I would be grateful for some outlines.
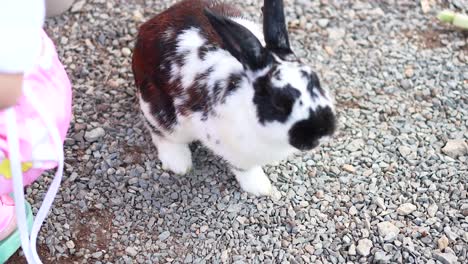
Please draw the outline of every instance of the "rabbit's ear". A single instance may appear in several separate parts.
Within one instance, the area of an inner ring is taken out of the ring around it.
[[[276,54],[282,57],[292,54],[292,49],[291,51],[285,19],[283,3],[283,0],[264,0],[264,6],[262,7],[263,17],[263,28],[264,36],[267,48]]]
[[[221,38],[226,49],[246,67],[250,70],[256,70],[264,68],[271,61],[271,55],[267,49],[265,49],[255,35],[248,29],[236,22],[226,17],[218,15],[207,9],[203,10],[210,23]]]

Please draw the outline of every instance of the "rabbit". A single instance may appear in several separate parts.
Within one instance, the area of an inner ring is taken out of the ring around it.
[[[164,169],[180,175],[186,174],[193,167],[189,143],[199,142],[226,161],[242,189],[255,196],[271,195],[274,189],[262,166],[285,159],[292,155],[311,150],[334,136],[337,122],[334,100],[327,89],[323,88],[316,73],[307,65],[301,64],[290,47],[282,0],[265,0],[262,8],[263,16],[263,26],[243,17],[241,11],[232,5],[224,2],[205,0],[184,0],[173,5],[140,26],[133,51],[132,66],[140,109]]]

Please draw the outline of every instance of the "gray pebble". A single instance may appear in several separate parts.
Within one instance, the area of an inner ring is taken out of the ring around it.
[[[165,231],[161,233],[158,237],[160,241],[163,241],[170,237],[170,233],[169,231]]]
[[[104,137],[105,133],[105,131],[103,128],[99,127],[97,128],[96,128],[86,132],[84,136],[85,140],[89,142],[94,142],[98,140],[103,137]]]
[[[138,253],[138,251],[133,247],[130,246],[126,248],[125,251],[128,254],[133,257],[135,257]]]

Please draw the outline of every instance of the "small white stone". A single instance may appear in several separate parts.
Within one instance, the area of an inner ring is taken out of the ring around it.
[[[398,240],[395,240],[394,242],[395,246],[400,247],[402,244],[402,242]]]
[[[322,199],[326,196],[324,196],[324,192],[320,190],[318,190],[315,195],[318,199]]]
[[[373,173],[373,169],[369,169],[365,171],[364,170],[363,175],[364,177],[368,177],[369,176]]]
[[[396,238],[400,231],[399,228],[392,223],[388,221],[387,221],[377,224],[379,235],[386,241],[392,241]]]
[[[345,235],[343,238],[343,242],[345,242],[347,244],[351,242],[351,238],[349,236]]]
[[[352,141],[351,141],[346,148],[348,151],[353,152],[360,150],[364,145],[365,143],[363,139],[356,139]]]
[[[455,232],[452,231],[450,227],[449,228],[448,226],[444,228],[444,232],[445,234],[450,240],[455,241],[457,240],[458,236]]]
[[[368,239],[362,239],[358,241],[358,245],[356,248],[357,253],[358,253],[363,256],[368,256],[373,245],[372,241]]]
[[[140,11],[139,10],[135,10],[133,13],[133,19],[138,22],[140,22],[144,20],[144,18]]]
[[[330,40],[337,40],[341,39],[345,36],[346,32],[347,31],[343,28],[329,28],[327,29],[328,33],[328,36]]]
[[[329,21],[328,19],[319,19],[317,22],[320,27],[324,28],[328,25]]]
[[[368,229],[363,228],[362,230],[361,228],[361,233],[362,237],[369,237],[370,233]]]
[[[392,257],[388,255],[383,251],[379,251],[374,254],[374,261],[377,263],[388,263],[388,262],[391,258]]]
[[[98,140],[104,136],[105,135],[105,131],[103,128],[99,127],[97,128],[96,128],[86,132],[84,136],[85,140],[89,142],[93,142]]]
[[[123,55],[128,57],[129,56],[131,55],[131,50],[129,48],[125,47],[121,49],[121,51]]]
[[[85,0],[80,0],[82,1],[78,1],[74,3],[70,10],[72,13],[79,12],[81,11],[84,6],[86,2]]]
[[[369,10],[368,13],[370,15],[376,16],[380,17],[385,15],[384,11],[380,8],[374,8],[376,9]]]
[[[400,146],[398,149],[400,153],[403,157],[407,157],[413,152],[412,149],[406,146]]]
[[[386,206],[383,198],[379,197],[377,197],[374,199],[374,203],[379,207],[384,210],[386,210]]]
[[[442,152],[451,157],[454,158],[468,154],[468,147],[467,143],[463,140],[461,139],[457,139],[459,140],[449,140],[446,145],[442,148]]]
[[[60,44],[65,45],[68,43],[68,38],[64,36],[63,35],[60,39]]]
[[[347,172],[351,173],[355,173],[356,172],[356,168],[355,170],[354,166],[347,164],[346,164],[342,166],[342,169]]]
[[[400,215],[408,215],[415,211],[417,208],[416,206],[410,203],[406,203],[401,205],[397,209],[397,213]]]
[[[311,245],[306,245],[304,248],[309,254],[313,254],[315,252],[315,248]]]
[[[351,255],[356,255],[356,246],[353,244],[351,244],[348,250],[348,254]]]
[[[431,8],[431,4],[429,0],[421,0],[420,2],[421,8],[423,12],[424,14],[425,12],[425,14],[429,12]],[[433,2],[432,0],[431,2]]]
[[[242,216],[238,216],[236,219],[239,223],[243,225],[244,223],[245,225],[245,223],[247,219],[247,218]]]
[[[70,240],[66,242],[66,247],[70,249],[76,248],[75,247],[75,243],[71,240]]]
[[[223,263],[228,262],[229,256],[228,250],[224,250],[221,255],[221,260]]]
[[[128,254],[133,257],[135,257],[138,253],[138,251],[133,247],[130,246],[126,248],[125,251]]]
[[[438,248],[441,250],[443,250],[448,247],[449,243],[449,242],[448,238],[444,235],[442,237],[438,239],[437,244],[438,242]]]
[[[427,212],[430,217],[434,217],[436,214],[438,210],[438,208],[437,204],[432,204],[427,208]]]

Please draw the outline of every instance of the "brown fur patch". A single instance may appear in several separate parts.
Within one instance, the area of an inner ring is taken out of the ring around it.
[[[199,29],[201,34],[205,37],[211,46],[200,49],[199,54],[201,59],[206,53],[214,48],[223,46],[220,38],[212,27],[204,13],[205,8],[226,16],[237,17],[241,15],[240,11],[225,2],[206,0],[184,0],[172,6],[143,24],[140,28],[133,54],[132,65],[135,81],[143,100],[150,103],[152,112],[164,128],[169,130],[176,122],[176,110],[174,104],[174,98],[181,95],[180,79],[170,82],[171,68],[172,63],[182,64],[185,54],[176,54],[176,48],[177,38],[183,30],[194,27]],[[178,111],[186,115],[193,107],[197,107],[206,100],[206,96],[196,83],[189,92],[189,101]]]

